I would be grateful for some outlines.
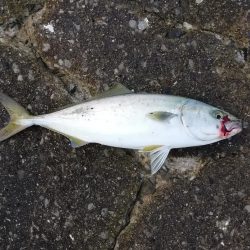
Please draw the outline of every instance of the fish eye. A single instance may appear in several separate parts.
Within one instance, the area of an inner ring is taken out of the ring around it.
[[[224,116],[225,114],[220,110],[216,110],[212,111],[211,115],[216,119],[221,120]]]

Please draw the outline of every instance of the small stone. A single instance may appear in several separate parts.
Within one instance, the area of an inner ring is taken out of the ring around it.
[[[108,208],[104,208],[101,210],[101,214],[103,217],[107,216],[108,212]]]
[[[59,65],[61,65],[61,67],[64,63],[65,62],[61,59],[58,60]]]
[[[74,225],[73,222],[73,217],[74,216],[70,215],[66,218],[66,221],[64,225],[65,228],[70,227],[72,227]]]
[[[142,67],[145,68],[147,67],[147,61],[142,61],[141,64]]]
[[[28,79],[32,81],[35,79],[34,76],[34,74],[32,70],[29,70],[28,73]]]
[[[70,44],[74,44],[76,42],[73,40],[67,40]]]
[[[25,171],[23,170],[19,170],[17,171],[18,179],[21,180],[24,178]]]
[[[22,75],[18,75],[17,81],[18,80],[19,81],[23,81],[23,76]]]
[[[96,206],[92,203],[88,204],[88,208],[87,206],[88,210],[93,210],[95,207]]]
[[[75,27],[77,31],[80,31],[80,25],[74,24]]]
[[[12,68],[14,72],[15,74],[16,72],[16,74],[20,72],[19,66],[15,63],[13,63]]]
[[[129,23],[129,27],[135,29],[136,29],[137,25],[137,22],[134,20],[130,20]]]
[[[50,48],[50,44],[46,43],[44,43],[43,46],[42,50],[45,52],[47,52]]]
[[[104,231],[106,232],[101,232],[99,236],[101,238],[105,240],[106,239],[108,239],[108,231]]]
[[[161,46],[161,50],[165,52],[166,50],[167,52],[167,47],[163,44]]]
[[[52,24],[48,24],[43,26],[44,28],[45,29],[50,32],[53,33],[54,33],[54,28]]]
[[[47,208],[49,204],[50,201],[46,198],[44,200],[44,204],[45,208]]]
[[[70,239],[73,241],[75,240],[73,236],[71,235],[73,234],[69,234]]]
[[[238,51],[236,54],[235,59],[238,63],[245,63],[244,55],[243,52]]]
[[[70,68],[72,65],[70,61],[66,59],[64,59],[64,63],[65,67]]]
[[[39,198],[40,200],[44,200],[44,196],[42,195],[40,195]]]
[[[200,4],[205,0],[196,0],[196,4]]]
[[[149,23],[148,18],[146,18],[144,19],[139,21],[138,25],[138,29],[142,31],[143,31],[149,27]]]
[[[191,59],[188,60],[188,65],[190,70],[194,70],[194,61]]]
[[[230,217],[229,219],[218,221],[216,221],[216,226],[221,230],[225,232],[226,232],[230,222]]]
[[[194,30],[195,28],[193,25],[186,22],[185,23],[184,21],[183,26],[186,30]]]
[[[118,67],[119,70],[121,71],[125,69],[124,62],[121,62]]]
[[[246,211],[250,213],[250,205],[246,205],[244,208]]]
[[[103,75],[101,70],[98,68],[95,72],[97,76],[101,77]]]

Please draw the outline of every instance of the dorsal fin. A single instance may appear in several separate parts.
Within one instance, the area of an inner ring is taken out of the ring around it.
[[[122,95],[134,93],[128,89],[123,85],[119,83],[118,83],[116,84],[108,90],[101,93],[91,99],[91,100],[98,99],[106,97],[109,97],[118,95]]]
[[[93,100],[97,100],[102,98],[114,96],[118,95],[122,95],[134,93],[128,89],[123,85],[119,83],[116,84],[108,90],[100,93],[93,97],[84,101],[83,101],[76,103],[72,103],[64,106],[57,109],[55,110],[57,111],[64,110],[64,109],[72,107],[78,104],[85,103],[83,102],[88,102]]]

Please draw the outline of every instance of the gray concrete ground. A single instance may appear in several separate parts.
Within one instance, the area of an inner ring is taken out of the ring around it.
[[[208,146],[171,151],[167,164],[158,174],[150,178],[146,158],[131,151],[91,144],[73,150],[66,138],[43,128],[32,127],[0,144],[0,249],[250,249],[250,169],[249,128],[231,139]],[[68,104],[85,100],[107,89],[118,81],[136,92],[165,93],[191,97],[224,109],[249,121],[250,95],[249,41],[250,35],[250,2],[246,0],[228,1],[187,0],[181,1],[134,1],[110,0],[32,1],[22,0],[17,2],[4,0],[0,4],[0,90],[14,98],[33,114],[41,114],[51,112]],[[2,127],[7,122],[8,116],[1,105],[0,110],[0,123]]]

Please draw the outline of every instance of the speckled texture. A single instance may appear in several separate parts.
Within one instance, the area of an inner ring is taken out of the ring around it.
[[[34,127],[23,132],[0,144],[0,169],[1,173],[0,188],[0,245],[2,249],[22,249],[26,248],[35,249],[63,249],[67,246],[78,248],[108,248],[114,244],[116,235],[125,222],[127,212],[136,196],[137,190],[141,183],[140,174],[143,170],[134,160],[132,156],[123,151],[93,145],[77,149],[71,149],[68,139],[45,129]],[[34,114],[40,114],[52,111],[66,104],[72,103],[71,96],[64,88],[61,80],[51,74],[35,61],[34,57],[26,52],[6,46],[0,46],[1,57],[0,62],[1,74],[1,90],[13,97]],[[2,123],[7,121],[6,116],[1,116]]]
[[[131,152],[98,145],[88,145],[75,150],[70,147],[67,138],[42,128],[32,127],[0,144],[0,249],[7,249],[246,249],[250,249],[249,220],[250,212],[249,128],[230,140],[203,147],[171,151],[169,162],[155,177],[146,177],[147,159]],[[15,8],[5,2],[0,3],[0,34],[0,89],[18,101],[33,114],[47,113],[74,102],[81,101],[106,89],[117,81],[138,92],[163,93],[180,95],[194,98],[224,109],[249,121],[250,94],[249,39],[249,1],[242,0],[232,1],[110,1],[87,0],[56,1],[49,0],[33,3],[32,7],[22,0]],[[0,109],[0,126],[7,122],[6,112]]]

